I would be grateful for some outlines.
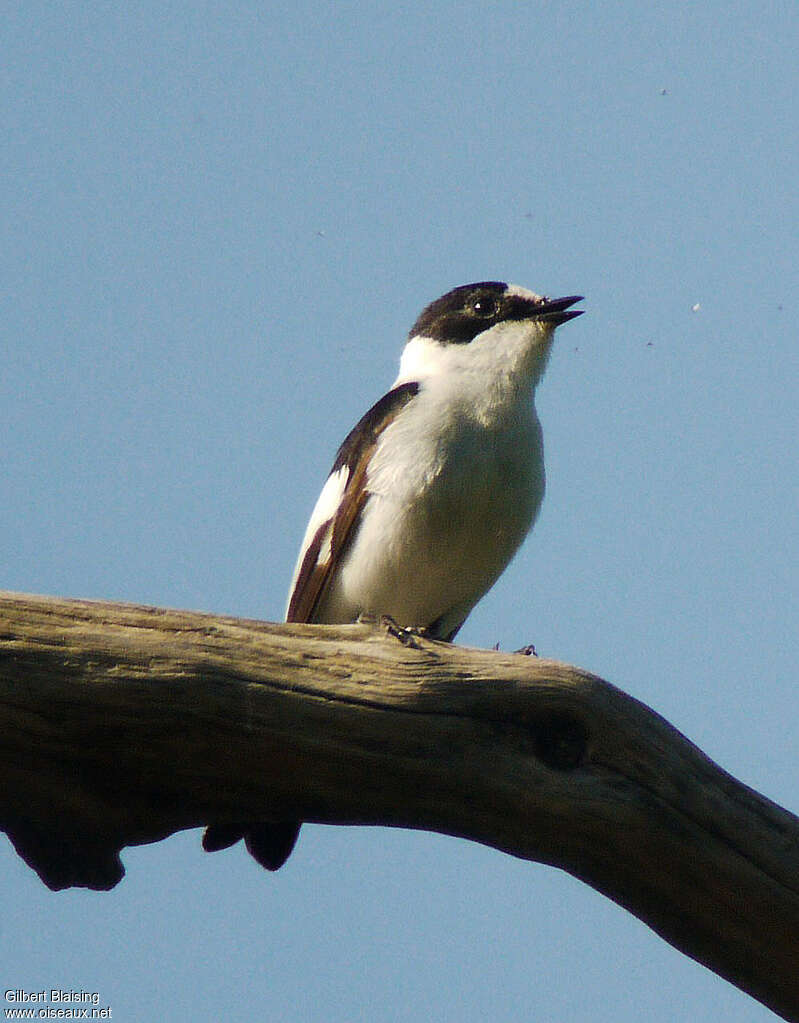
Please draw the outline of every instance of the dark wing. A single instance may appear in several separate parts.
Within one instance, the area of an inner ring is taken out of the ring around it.
[[[353,535],[360,511],[367,497],[366,480],[369,461],[381,434],[418,392],[420,384],[413,382],[394,388],[372,407],[349,434],[339,449],[330,477],[337,477],[341,487],[329,495],[323,492],[311,518],[311,524],[318,516],[319,520],[302,554],[286,617],[288,622],[312,622],[321,599],[330,583],[335,567]],[[261,821],[257,822],[208,825],[203,838],[203,845],[207,852],[223,849],[244,838],[249,852],[265,868],[276,871],[285,862],[294,847],[301,825],[295,821]]]
[[[369,409],[345,439],[338,451],[330,476],[341,474],[341,493],[335,510],[322,518],[303,551],[286,615],[287,622],[314,622],[316,612],[344,552],[355,533],[355,526],[367,497],[367,473],[370,460],[381,434],[396,418],[399,413],[419,392],[419,382],[406,382],[391,390]]]
[[[320,499],[311,518],[311,524],[318,514],[320,519],[302,554],[286,617],[287,622],[312,622],[321,599],[330,583],[335,567],[352,536],[361,510],[367,497],[366,480],[369,461],[381,434],[419,391],[419,383],[413,382],[400,385],[385,395],[366,413],[340,446],[330,476],[340,475],[341,486],[334,511],[325,513],[328,504]],[[295,821],[261,821],[248,823],[208,825],[203,838],[203,845],[207,852],[223,849],[244,838],[249,852],[261,865],[270,870],[278,870],[291,853],[302,825]]]

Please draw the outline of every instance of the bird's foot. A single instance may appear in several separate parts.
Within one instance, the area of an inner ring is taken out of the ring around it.
[[[535,646],[532,644],[528,644],[521,648],[514,651],[512,653],[528,656],[538,656]],[[500,649],[500,644],[497,642],[492,649],[498,652]]]
[[[533,644],[529,644],[511,652],[521,655],[538,657],[536,649]],[[500,645],[498,641],[491,649],[496,652],[500,651]]]
[[[403,645],[413,649],[421,649],[417,638],[424,637],[426,630],[418,627],[404,627],[399,625],[394,618],[389,615],[381,615],[380,620],[381,625],[386,629],[387,633],[400,641]]]

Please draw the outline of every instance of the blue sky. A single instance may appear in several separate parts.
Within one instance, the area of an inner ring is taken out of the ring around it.
[[[0,480],[1,586],[28,592],[126,600],[278,620],[306,519],[340,439],[393,379],[405,334],[424,304],[456,284],[503,278],[552,295],[584,293],[586,316],[562,329],[536,402],[544,426],[549,491],[534,535],[458,636],[468,646],[524,645],[599,673],[661,712],[730,772],[792,810],[798,810],[797,743],[797,345],[799,16],[794,3],[543,3],[321,4],[6,4],[0,49],[2,354],[3,468]],[[197,831],[124,853],[128,876],[112,893],[48,892],[2,839],[0,958],[3,987],[96,989],[117,1020],[184,1019],[350,1021],[527,1019],[569,1021],[769,1020],[772,1014],[660,940],[636,919],[564,873],[457,840],[402,830],[307,827],[287,867],[267,876],[240,849],[206,856]]]

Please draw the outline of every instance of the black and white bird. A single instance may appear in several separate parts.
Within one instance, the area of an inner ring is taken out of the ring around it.
[[[452,641],[476,603],[497,580],[534,524],[544,495],[545,479],[541,428],[533,403],[533,393],[545,370],[555,328],[582,313],[571,308],[581,296],[547,299],[519,286],[490,281],[457,287],[426,307],[411,329],[394,386],[364,415],[343,442],[310,517],[290,587],[286,617],[288,622],[347,623],[364,616],[389,616],[398,626],[419,629],[431,638]],[[209,826],[202,841],[207,851],[224,848],[242,838],[257,861],[270,870],[278,869],[291,853],[301,824],[295,822],[262,822],[251,824]]]

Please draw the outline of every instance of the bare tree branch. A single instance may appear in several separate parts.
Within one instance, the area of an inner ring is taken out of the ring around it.
[[[273,818],[344,824],[379,824],[430,830],[479,841],[513,855],[561,867],[631,911],[674,945],[790,1020],[799,1020],[799,820],[728,775],[653,711],[601,679],[566,664],[418,640],[410,647],[372,627],[282,625],[127,605],[0,594],[0,823],[21,855],[53,890],[71,886],[110,889],[123,877],[119,850],[206,823]]]

